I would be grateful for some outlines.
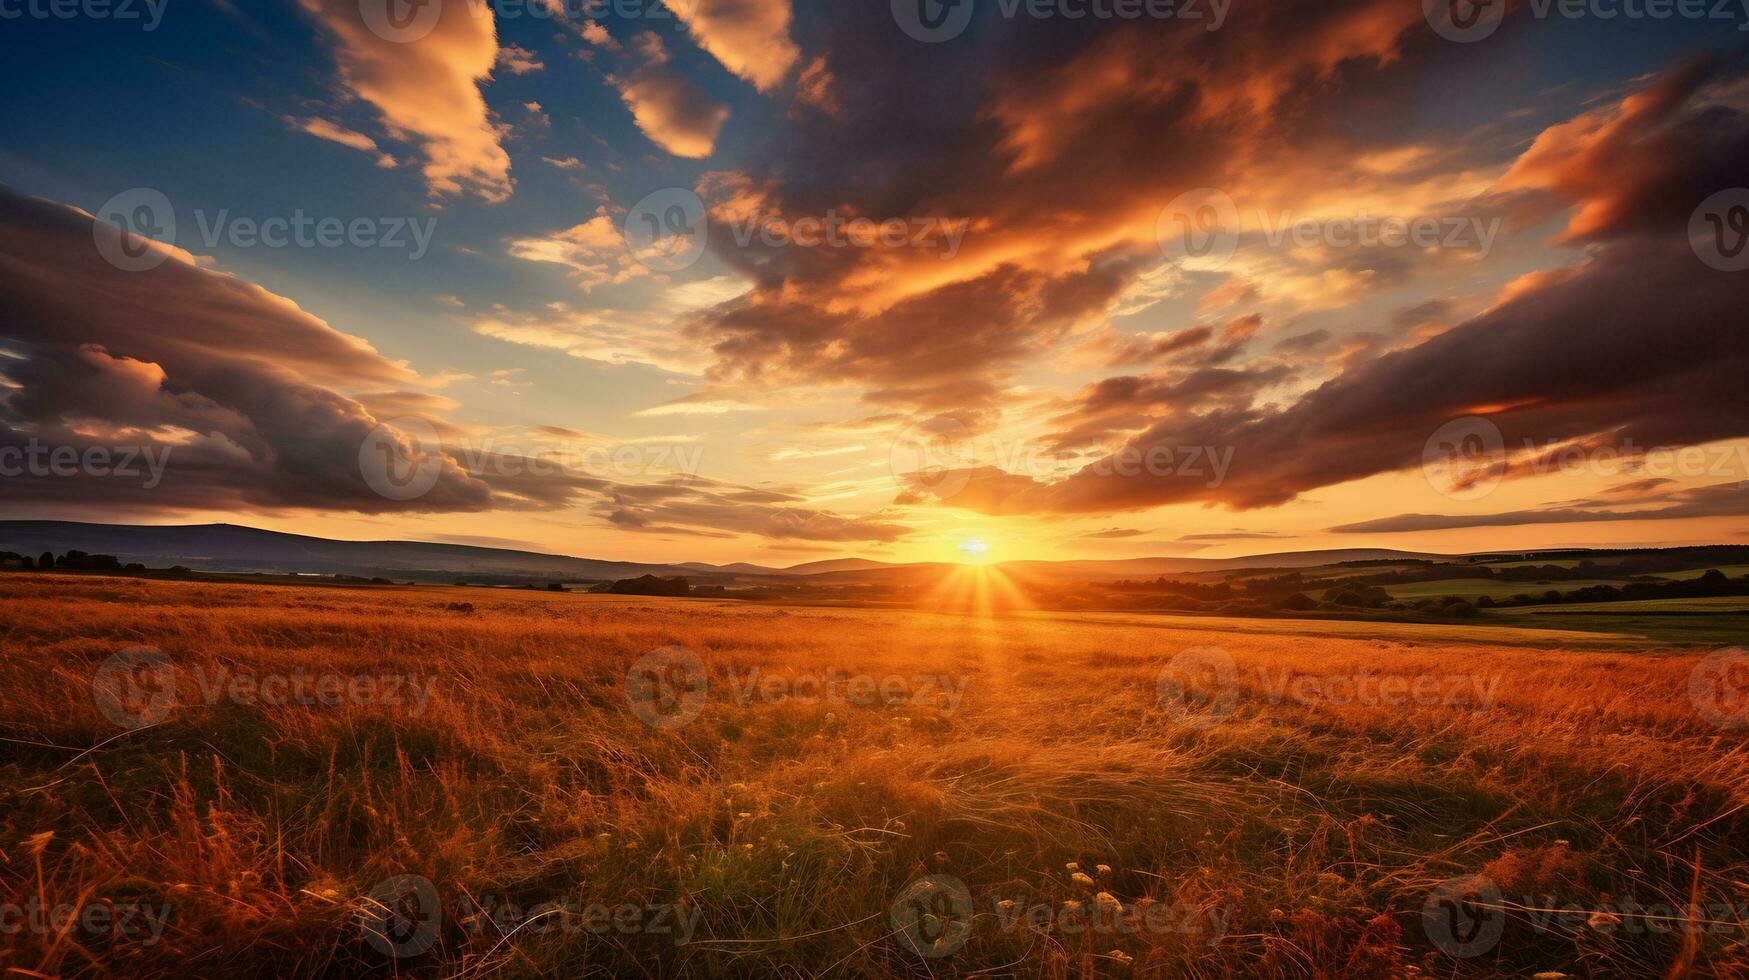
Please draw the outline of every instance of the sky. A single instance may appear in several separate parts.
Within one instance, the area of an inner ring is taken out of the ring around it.
[[[165,524],[221,521],[339,538],[440,540],[625,560],[794,563],[845,556],[909,560],[1218,557],[1331,547],[1443,552],[1749,542],[1749,91],[1744,4],[1549,3],[1261,0],[674,0],[0,0],[0,505],[6,517]]]

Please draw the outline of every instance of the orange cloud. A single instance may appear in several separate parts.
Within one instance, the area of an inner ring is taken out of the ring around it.
[[[358,0],[301,0],[303,7],[327,28],[333,40],[342,82],[351,94],[376,107],[393,136],[419,146],[426,158],[422,170],[433,196],[473,193],[489,201],[504,201],[512,194],[509,162],[478,85],[489,78],[499,55],[491,7],[466,0],[438,0],[442,5],[428,33],[396,39],[392,31],[373,30]]]
[[[788,34],[791,15],[789,0],[685,0],[669,5],[678,18],[686,24],[699,44],[730,71],[753,84],[762,92],[768,92],[781,82],[800,55]]]

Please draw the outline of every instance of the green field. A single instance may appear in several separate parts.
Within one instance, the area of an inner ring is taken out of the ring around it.
[[[1608,633],[1660,642],[1724,646],[1749,642],[1749,597],[1736,596],[1514,607],[1489,611],[1491,617],[1554,630]]]

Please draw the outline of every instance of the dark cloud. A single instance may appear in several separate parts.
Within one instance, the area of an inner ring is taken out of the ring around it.
[[[741,303],[703,315],[691,329],[719,355],[718,377],[765,384],[797,378],[860,385],[905,408],[979,407],[999,392],[1019,359],[1051,348],[1071,326],[1099,316],[1144,272],[1160,263],[1153,222],[1166,202],[1187,189],[1275,177],[1290,145],[1296,162],[1388,144],[1393,134],[1360,135],[1342,123],[1357,111],[1356,89],[1367,89],[1367,109],[1407,95],[1388,79],[1404,64],[1406,41],[1428,31],[1417,9],[1389,0],[1338,5],[1289,2],[1234,8],[1220,31],[1183,19],[1058,21],[1046,26],[983,9],[965,35],[950,45],[919,44],[896,29],[886,4],[847,4],[797,36],[831,70],[836,113],[796,113],[776,120],[741,173],[712,175],[700,185],[718,217],[754,212],[795,217],[837,212],[875,219],[941,217],[967,223],[963,248],[951,259],[929,248],[781,248],[737,242],[723,221],[711,224],[712,250],[756,284]],[[1346,254],[1332,259],[1374,270],[1400,256]],[[1191,332],[1141,356],[1158,358],[1199,342]]]
[[[1418,466],[1430,437],[1448,420],[1484,413],[1499,427],[1507,447],[1586,440],[1651,447],[1696,444],[1749,435],[1749,334],[1742,329],[1742,311],[1749,306],[1749,276],[1716,271],[1698,259],[1686,238],[1690,215],[1701,200],[1720,188],[1749,184],[1749,126],[1740,112],[1701,98],[1701,79],[1686,69],[1575,128],[1538,139],[1541,184],[1560,193],[1588,193],[1574,201],[1581,216],[1602,207],[1607,214],[1583,219],[1591,256],[1566,274],[1542,276],[1470,321],[1414,346],[1358,363],[1282,410],[1256,410],[1239,397],[1201,410],[1191,401],[1174,407],[1128,443],[1132,452],[1158,447],[1213,446],[1233,449],[1232,469],[1217,487],[1193,475],[1119,475],[1094,465],[1059,483],[1016,488],[1021,497],[993,503],[1005,511],[1106,512],[1197,500],[1246,509],[1287,503],[1306,490]],[[1157,385],[1139,378],[1108,379],[1083,397],[1061,439],[1077,444],[1110,430],[1113,410],[1193,394],[1194,377]],[[1609,180],[1592,184],[1598,147],[1607,148]]]
[[[1667,502],[1660,505],[1629,510],[1560,507],[1473,515],[1406,514],[1334,527],[1328,530],[1338,533],[1386,533],[1488,527],[1676,519],[1749,515],[1749,484],[1731,483],[1677,491],[1666,495]]]
[[[25,473],[0,480],[0,499],[164,514],[190,510],[387,512],[418,511],[551,510],[586,504],[621,526],[705,534],[752,534],[787,540],[893,541],[908,529],[878,518],[850,518],[798,505],[802,498],[767,488],[736,487],[700,479],[630,483],[578,471],[558,460],[466,447],[468,433],[441,416],[456,403],[441,396],[397,386],[418,382],[416,374],[257,285],[201,267],[177,252],[149,271],[123,271],[104,260],[95,243],[92,217],[81,211],[0,188],[0,304],[9,312],[0,337],[9,356],[0,362],[0,448],[23,452],[37,446],[77,452],[127,450],[166,464],[150,488],[142,480],[87,473]],[[380,442],[404,462],[430,458],[437,467],[430,490],[404,502],[384,497],[367,481],[360,450]],[[428,446],[415,435],[427,425],[441,444]],[[575,437],[571,429],[541,427],[550,436]]]

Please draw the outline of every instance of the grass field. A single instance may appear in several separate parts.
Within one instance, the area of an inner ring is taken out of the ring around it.
[[[239,976],[394,975],[864,977],[997,975],[1050,977],[1740,976],[1749,971],[1749,754],[1743,740],[1742,662],[1691,650],[1628,648],[1618,639],[1481,627],[1050,613],[969,615],[443,588],[299,587],[17,574],[0,580],[0,964],[20,975]]]

